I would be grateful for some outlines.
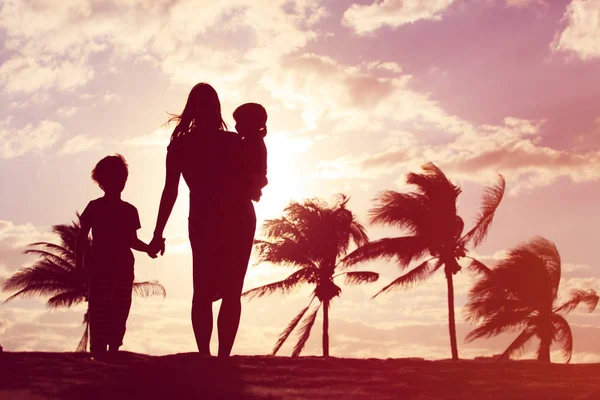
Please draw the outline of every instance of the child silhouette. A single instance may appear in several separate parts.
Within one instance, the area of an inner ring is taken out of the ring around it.
[[[248,179],[249,198],[258,202],[262,195],[262,189],[268,184],[267,173],[267,151],[264,139],[267,133],[267,114],[265,109],[262,105],[255,103],[245,103],[237,108],[233,113],[233,117],[236,123],[235,127],[237,131],[243,138],[243,168],[245,168]]]
[[[76,245],[76,262],[78,267],[83,266],[83,257],[90,257],[89,270],[89,292],[90,350],[95,357],[106,353],[107,349],[111,352],[116,352],[122,343],[126,328],[126,323],[130,309],[134,275],[134,257],[131,249],[147,252],[150,257],[156,258],[156,254],[151,252],[147,244],[138,239],[136,231],[140,228],[138,210],[132,205],[120,199],[128,176],[128,166],[123,156],[117,154],[113,156],[108,156],[99,161],[92,172],[92,178],[104,192],[104,196],[89,202],[80,218],[81,226]],[[92,244],[90,254],[84,254],[90,230],[92,234]]]

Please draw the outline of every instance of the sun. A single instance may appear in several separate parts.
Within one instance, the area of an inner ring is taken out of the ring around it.
[[[259,223],[265,219],[278,217],[291,200],[300,200],[306,197],[306,193],[310,188],[304,172],[300,167],[300,158],[304,155],[311,145],[311,141],[285,132],[274,132],[265,138],[268,154],[268,171],[267,175],[269,183],[263,190],[263,195],[261,199],[255,206]]]

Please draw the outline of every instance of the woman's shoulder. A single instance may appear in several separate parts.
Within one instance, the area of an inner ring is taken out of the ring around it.
[[[235,141],[241,141],[241,137],[238,133],[230,131],[221,131],[222,136],[228,140]]]

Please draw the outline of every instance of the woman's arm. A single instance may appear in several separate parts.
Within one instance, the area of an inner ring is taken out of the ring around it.
[[[153,238],[149,245],[151,248],[159,249],[162,256],[164,253],[164,241],[162,238],[165,226],[169,218],[178,195],[178,189],[181,172],[174,151],[168,151],[166,159],[166,177],[161,199],[155,228]]]

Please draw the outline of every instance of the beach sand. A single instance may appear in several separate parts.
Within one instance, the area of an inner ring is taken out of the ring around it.
[[[426,361],[418,359],[353,359],[306,357],[298,358],[255,356],[237,356],[225,361],[214,358],[203,358],[194,353],[154,356],[124,352],[112,361],[91,360],[89,354],[79,353],[4,353],[0,354],[0,399],[20,400],[25,399],[43,400],[50,399],[158,399],[167,400],[190,399],[417,399],[524,399],[533,400],[559,399],[600,400],[600,364],[542,365],[532,361],[497,362],[491,360],[437,361]]]

